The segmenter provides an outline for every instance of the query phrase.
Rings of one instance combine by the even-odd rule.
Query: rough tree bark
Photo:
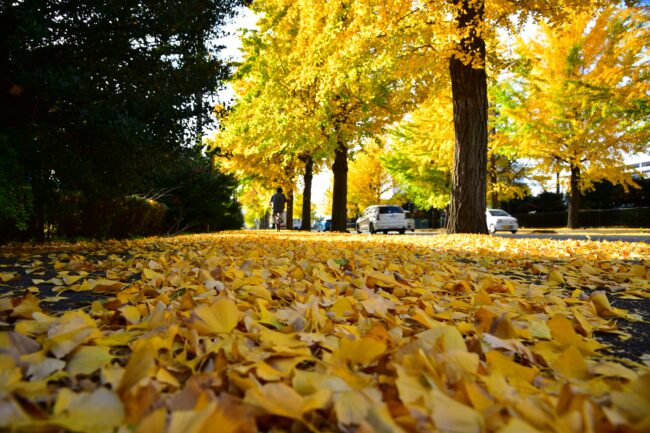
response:
[[[490,166],[489,173],[491,188],[490,198],[491,204],[491,208],[499,208],[498,192],[496,190],[495,186],[497,182],[497,172],[496,155],[492,154],[489,161]]]
[[[331,230],[334,232],[346,232],[347,211],[346,207],[347,203],[347,183],[348,163],[347,158],[348,150],[344,143],[339,138],[338,146],[335,152],[335,159],[332,167],[333,175],[333,188],[332,211],[332,225]]]
[[[580,167],[573,166],[571,167],[570,182],[570,195],[567,226],[569,228],[576,228],[580,227],[579,217],[579,213],[581,201],[581,191],[580,187],[581,179],[581,174]]]
[[[446,228],[448,233],[488,233],[485,219],[486,197],[487,129],[487,81],[484,67],[485,59],[485,43],[481,36],[476,33],[476,26],[483,21],[484,7],[484,0],[454,0],[459,10],[457,18],[458,27],[461,34],[466,34],[460,42],[458,48],[463,53],[478,61],[479,67],[475,67],[471,64],[465,64],[462,59],[456,56],[451,56],[449,66],[452,84],[452,89],[455,135],[454,165],[452,176],[452,192]]]
[[[313,158],[309,155],[305,160],[304,187],[303,195],[302,212],[301,230],[309,231],[311,228],[311,194],[313,174]]]

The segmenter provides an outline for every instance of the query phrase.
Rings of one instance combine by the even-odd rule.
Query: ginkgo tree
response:
[[[314,163],[322,156],[322,140],[312,114],[313,108],[309,95],[313,88],[309,83],[301,87],[295,85],[295,71],[300,69],[296,63],[300,59],[294,55],[295,36],[291,29],[295,24],[293,16],[285,14],[285,20],[278,24],[271,13],[258,21],[259,30],[248,32],[242,39],[244,58],[232,83],[237,99],[235,105],[222,120],[222,129],[208,140],[212,147],[218,149],[223,159],[222,166],[227,170],[236,174],[243,179],[256,178],[257,184],[265,183],[269,191],[278,186],[283,187],[288,198],[287,219],[289,224],[293,219],[293,208],[292,204],[297,176],[304,174],[303,215],[303,229],[310,226],[310,194]]]
[[[348,175],[348,155],[351,148],[364,145],[367,138],[380,133],[385,125],[399,118],[406,108],[413,104],[418,96],[412,89],[414,83],[403,79],[399,71],[398,59],[384,54],[379,46],[384,42],[370,31],[376,19],[373,6],[368,2],[299,2],[295,4],[300,8],[304,49],[302,79],[318,83],[317,104],[322,108],[319,112],[321,129],[333,160],[332,231],[342,231],[346,230]]]
[[[448,88],[435,93],[415,110],[407,119],[390,129],[386,137],[388,150],[382,157],[382,163],[409,199],[417,206],[423,209],[443,209],[449,204],[451,187],[451,175],[454,143],[451,95]]]
[[[363,150],[359,151],[354,157],[349,166],[348,216],[353,217],[357,216],[366,208],[372,205],[380,204],[383,197],[389,194],[393,189],[395,185],[391,177],[382,164],[381,158],[385,153],[381,143],[377,141],[373,141],[365,146]]]
[[[569,208],[568,227],[579,227],[580,193],[590,188],[593,182],[605,179],[615,184],[633,185],[633,179],[625,169],[624,158],[626,154],[647,150],[650,136],[650,86],[648,81],[649,13],[643,8],[611,6],[574,14],[560,26],[540,25],[538,37],[533,40],[521,40],[518,47],[522,67],[516,70],[516,83],[513,87],[517,105],[506,112],[517,124],[516,137],[523,152],[539,162],[538,167],[547,173],[569,172]]]
[[[389,130],[386,138],[390,148],[382,157],[383,164],[399,186],[405,191],[407,197],[422,209],[444,209],[450,204],[453,164],[454,130],[451,92],[448,85],[435,92],[403,121]],[[512,125],[503,115],[499,115],[498,110],[491,110],[490,117],[489,149],[487,166],[488,184],[487,193],[493,207],[498,207],[499,202],[524,195],[527,190],[521,179],[528,174],[527,166],[518,162],[517,151],[514,141],[509,135]],[[489,93],[491,106],[498,107],[505,104],[496,85],[492,85]]]
[[[427,1],[394,0],[372,4],[377,17],[375,34],[384,40],[382,49],[393,54],[403,65],[404,77],[427,77],[427,83],[447,79],[451,86],[453,104],[454,150],[451,193],[447,231],[453,233],[464,232],[487,233],[484,221],[488,131],[488,105],[487,84],[488,74],[498,75],[500,71],[487,64],[488,48],[493,55],[499,30],[501,34],[517,34],[528,20],[544,19],[551,23],[562,22],[575,11],[600,2],[588,0],[529,1],[498,0],[487,2],[480,0],[447,0]]]

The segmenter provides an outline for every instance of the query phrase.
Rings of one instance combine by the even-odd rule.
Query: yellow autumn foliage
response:
[[[640,319],[635,313],[618,307],[618,297],[646,302],[650,295],[650,246],[638,243],[511,239],[475,235],[403,236],[341,235],[281,232],[235,232],[103,243],[45,245],[41,248],[1,251],[11,268],[17,285],[44,253],[56,257],[58,250],[78,249],[88,274],[56,269],[59,297],[77,293],[62,281],[64,277],[110,276],[111,283],[92,283],[94,300],[88,307],[57,314],[41,297],[48,283],[35,286],[23,297],[24,286],[1,286],[0,319],[6,326],[0,333],[0,429],[19,430],[46,428],[83,432],[148,431],[164,432],[328,431],[346,430],[424,432],[572,432],[617,430],[644,431],[649,422],[650,373],[646,355],[628,359],[607,351],[615,340],[599,340],[604,333],[623,339],[631,338],[624,323]]]

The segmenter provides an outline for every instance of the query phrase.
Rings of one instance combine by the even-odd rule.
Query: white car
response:
[[[360,217],[356,220],[356,229],[357,233],[366,232],[373,234],[380,231],[386,234],[390,231],[397,231],[401,234],[404,234],[408,227],[405,211],[400,206],[392,205],[376,205],[366,208]]]
[[[415,219],[411,218],[406,218],[406,222],[407,230],[409,230],[412,232],[416,231],[415,230]]]
[[[488,230],[492,235],[497,231],[511,231],[512,233],[516,233],[519,227],[518,224],[518,220],[503,210],[499,209],[486,209],[486,219]]]

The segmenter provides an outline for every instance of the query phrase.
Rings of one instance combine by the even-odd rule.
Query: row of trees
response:
[[[210,145],[220,153],[224,167],[243,180],[242,197],[252,212],[264,210],[265,188],[281,184],[293,196],[298,178],[303,177],[303,228],[308,228],[312,172],[331,166],[333,174],[332,229],[345,231],[349,160],[383,152],[381,163],[408,198],[422,207],[448,208],[447,231],[485,233],[484,212],[487,196],[493,202],[525,192],[521,179],[535,169],[551,174],[570,171],[571,213],[569,224],[575,226],[580,194],[599,178],[626,185],[634,184],[622,161],[624,153],[648,149],[648,12],[631,1],[617,6],[605,1],[519,1],[445,0],[427,2],[354,0],[350,1],[256,0],[250,5],[260,18],[257,30],[244,34],[244,59],[232,84],[239,97],[234,107],[223,111],[222,130],[210,139]],[[526,26],[536,28],[533,38],[515,38]],[[369,169],[371,162],[362,163],[356,163],[359,170]],[[377,180],[375,175],[367,190],[376,191]],[[380,151],[361,152],[380,143]],[[526,166],[520,162],[523,157],[531,162]]]
[[[232,198],[237,183],[227,176],[212,172],[209,159],[195,146],[211,116],[212,106],[204,101],[221,86],[231,69],[217,56],[222,47],[213,43],[221,33],[218,27],[232,17],[241,2],[237,0],[163,0],[155,2],[56,1],[30,0],[1,3],[0,8],[0,212],[0,238],[42,238],[47,234],[74,236],[115,236],[115,231],[109,227],[102,229],[97,218],[119,213],[126,197],[156,198],[167,206],[167,228],[210,227],[238,227],[239,212]],[[204,189],[202,196],[188,190],[194,183]],[[213,216],[217,214],[229,215],[229,224]],[[186,200],[192,194],[202,202]],[[215,194],[208,197],[205,189]]]

